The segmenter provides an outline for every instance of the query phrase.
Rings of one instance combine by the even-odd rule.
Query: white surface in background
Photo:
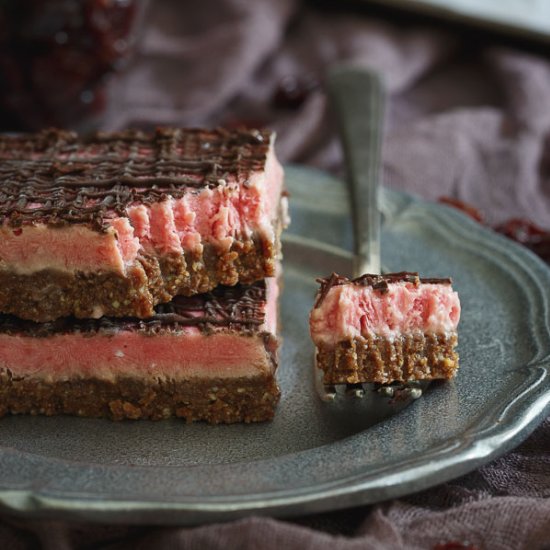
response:
[[[468,18],[479,20],[490,24],[514,28],[545,35],[550,38],[550,0],[382,0],[377,3],[413,8],[417,10],[428,11]]]

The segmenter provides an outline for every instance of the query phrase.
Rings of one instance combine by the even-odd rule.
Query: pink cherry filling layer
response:
[[[113,214],[107,220],[107,231],[100,233],[82,225],[63,227],[50,227],[41,223],[16,229],[7,225],[0,227],[0,268],[26,274],[46,269],[74,272],[113,271],[124,274],[125,267],[133,262],[140,252],[158,255],[173,253],[180,255],[187,251],[201,252],[204,244],[211,244],[223,251],[228,251],[235,239],[257,237],[274,242],[274,222],[277,218],[283,189],[283,170],[272,149],[268,154],[264,172],[254,172],[247,182],[224,180],[215,188],[192,189],[182,198],[170,198],[150,205],[136,204],[127,208],[127,216],[120,217]]]
[[[262,337],[225,334],[221,333],[206,336],[194,333],[169,334],[150,336],[137,333],[122,332],[113,336],[101,335],[90,337],[82,335],[57,335],[47,338],[30,338],[22,336],[0,336],[0,366],[10,371],[13,376],[38,378],[50,381],[66,380],[76,378],[97,378],[105,380],[114,380],[118,377],[132,377],[179,380],[197,377],[222,378],[258,375],[272,370]]]
[[[425,283],[418,286],[407,282],[389,283],[387,292],[383,293],[370,287],[360,287],[352,284],[335,286],[328,293],[320,305],[310,313],[310,332],[314,343],[334,346],[340,342],[363,336],[364,337],[373,335],[393,339],[403,334],[411,334],[416,332],[442,334],[455,332],[460,318],[460,302],[457,294],[450,285]]]

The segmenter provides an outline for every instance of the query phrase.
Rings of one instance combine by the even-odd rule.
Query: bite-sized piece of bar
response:
[[[455,351],[460,310],[459,296],[452,288],[450,279],[420,279],[417,273],[402,272],[383,275],[364,275],[353,280],[334,274],[319,281],[321,285],[310,318],[311,337],[316,346],[316,364],[323,372],[323,383],[328,384],[380,383],[403,382],[411,380],[450,379],[458,369],[458,356]]]
[[[87,319],[63,318],[47,323],[38,323],[0,314],[0,414],[69,414],[88,417],[109,417],[115,419],[159,419],[173,416],[182,417],[189,421],[202,420],[212,423],[252,422],[270,420],[273,416],[280,395],[275,376],[277,365],[277,281],[273,278],[250,285],[218,287],[210,293],[188,297],[176,296],[171,303],[156,306],[156,312],[150,319],[116,318]]]
[[[255,130],[160,129],[151,134],[138,131],[99,133],[85,140],[70,132],[49,129],[38,134],[0,137],[0,311],[39,322],[71,315],[81,318],[108,316],[151,317],[155,304],[168,301],[174,296],[207,292],[220,284],[250,283],[274,275],[279,249],[279,234],[286,218],[286,200],[283,185],[283,171],[273,152],[273,133]]]

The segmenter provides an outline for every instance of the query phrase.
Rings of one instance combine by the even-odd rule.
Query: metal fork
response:
[[[341,67],[330,71],[327,81],[329,96],[337,116],[346,164],[354,234],[354,247],[353,278],[366,273],[376,274],[381,273],[379,187],[381,148],[383,131],[384,97],[383,87],[378,75],[372,71],[350,67]],[[424,382],[410,381],[405,383],[379,384],[350,384],[324,385],[318,376],[318,392],[325,401],[332,401],[341,394],[358,398],[364,397],[366,387],[371,386],[380,396],[392,398],[398,401],[421,398]]]

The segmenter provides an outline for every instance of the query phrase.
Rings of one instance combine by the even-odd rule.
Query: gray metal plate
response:
[[[187,425],[179,421],[113,423],[109,421],[76,418],[6,417],[0,421],[0,505],[5,509],[35,516],[82,518],[108,522],[188,524],[234,518],[252,513],[287,516],[374,502],[420,490],[468,472],[518,444],[550,410],[550,270],[528,251],[486,230],[455,211],[385,190],[382,194],[382,209],[385,221],[382,236],[382,262],[390,270],[418,270],[425,276],[452,276],[463,305],[459,349],[462,365],[455,381],[431,386],[424,397],[395,415],[388,403],[374,397],[347,406],[322,403],[314,392],[311,345],[308,333],[308,315],[316,288],[313,277],[350,268],[351,231],[344,184],[310,169],[287,167],[293,221],[285,244],[284,291],[282,299],[283,345],[280,372],[282,399],[274,423],[224,426]]]

